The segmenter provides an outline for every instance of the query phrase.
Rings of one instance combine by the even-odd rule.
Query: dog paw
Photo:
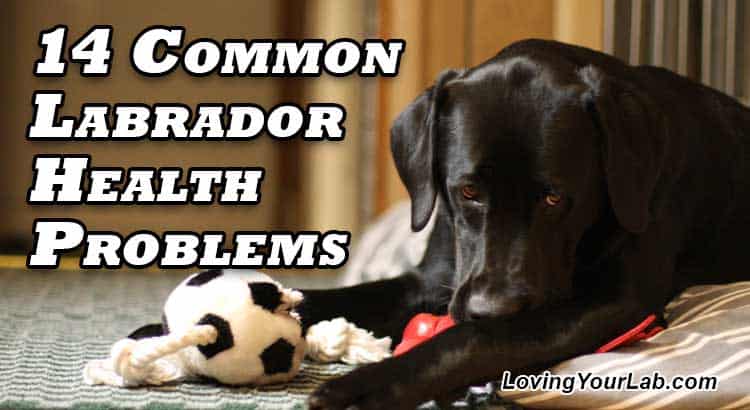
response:
[[[420,395],[415,386],[407,380],[403,380],[404,374],[397,364],[395,359],[390,359],[382,362],[363,366],[344,376],[328,381],[321,386],[310,396],[308,403],[310,410],[339,410],[402,409],[413,409],[424,400],[420,400]]]

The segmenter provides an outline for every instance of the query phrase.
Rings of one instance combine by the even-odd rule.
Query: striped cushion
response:
[[[666,316],[669,326],[666,330],[647,340],[607,353],[585,355],[562,363],[549,370],[554,375],[572,375],[578,372],[607,376],[625,376],[632,372],[632,379],[638,381],[644,376],[658,372],[668,381],[674,377],[701,374],[719,377],[716,391],[690,391],[686,390],[666,391],[577,391],[570,396],[554,391],[499,391],[501,395],[527,407],[557,409],[673,409],[750,409],[750,281],[724,285],[690,287],[667,307]]]

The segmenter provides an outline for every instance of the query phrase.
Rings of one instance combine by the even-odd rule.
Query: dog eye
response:
[[[554,207],[560,204],[563,199],[563,195],[552,187],[546,187],[543,193],[543,196],[545,204],[550,207]]]
[[[472,200],[476,200],[479,194],[479,192],[477,188],[473,185],[469,184],[462,187],[462,194],[465,199]]]
[[[545,197],[545,203],[549,206],[556,206],[561,202],[562,198],[560,195],[556,194],[547,194]]]

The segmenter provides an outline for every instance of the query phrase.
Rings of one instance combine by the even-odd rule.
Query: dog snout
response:
[[[522,295],[505,295],[501,296],[486,294],[475,294],[469,296],[465,304],[463,316],[463,320],[473,321],[496,317],[509,316],[521,312],[529,306],[529,302],[528,298]]]

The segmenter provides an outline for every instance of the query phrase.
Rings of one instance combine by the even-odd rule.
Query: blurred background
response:
[[[662,65],[746,100],[750,93],[750,55],[743,48],[750,35],[750,9],[743,0],[415,0],[335,0],[171,1],[7,0],[0,3],[0,44],[3,54],[0,76],[2,94],[0,159],[0,255],[24,255],[31,248],[33,219],[41,217],[70,217],[82,220],[90,230],[115,230],[125,235],[135,230],[221,230],[230,233],[240,230],[350,230],[355,243],[364,226],[406,195],[390,159],[388,131],[393,118],[446,67],[468,67],[486,60],[511,42],[530,37],[555,39],[611,53],[632,63]],[[275,142],[263,135],[249,142],[111,142],[84,143],[26,142],[25,129],[32,117],[31,95],[36,89],[65,89],[66,99],[62,114],[77,115],[83,102],[181,102],[193,107],[199,102],[252,102],[268,108],[280,102],[337,102],[347,107],[346,138],[341,142],[306,143],[301,141]],[[397,78],[330,77],[310,78],[193,78],[181,70],[160,78],[141,77],[130,66],[128,55],[133,38],[145,27],[158,24],[186,26],[185,44],[196,38],[324,38],[403,38],[408,42]],[[31,181],[32,156],[38,153],[91,153],[94,166],[265,166],[261,204],[254,206],[28,206],[24,200]],[[82,78],[74,66],[65,78],[34,78],[33,63],[42,53],[37,44],[39,32],[59,24],[69,26],[68,45],[95,24],[110,24],[114,27],[112,72],[109,78]]]

